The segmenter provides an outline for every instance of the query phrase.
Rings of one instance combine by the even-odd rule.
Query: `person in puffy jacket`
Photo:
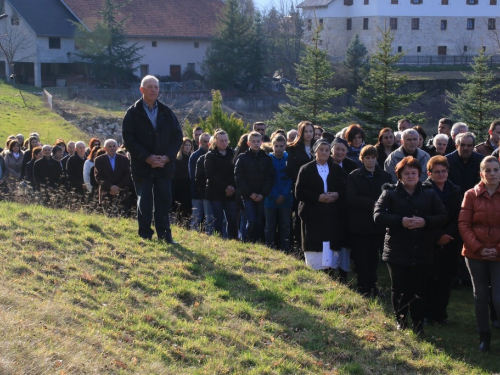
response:
[[[466,192],[463,200],[458,222],[458,227],[464,243],[462,252],[469,270],[473,285],[476,322],[480,340],[479,351],[486,352],[490,349],[491,333],[489,321],[489,287],[491,282],[492,301],[496,311],[500,312],[500,183],[500,163],[498,159],[489,155],[480,162],[480,183]]]
[[[391,280],[391,296],[394,313],[400,330],[406,328],[408,315],[412,317],[413,329],[416,334],[422,334],[425,311],[424,297],[426,284],[433,259],[433,246],[435,230],[443,226],[448,218],[445,207],[436,193],[432,188],[423,187],[420,178],[422,171],[422,167],[417,159],[409,156],[402,159],[396,166],[396,174],[398,181],[396,185],[390,185],[382,194],[375,205],[374,214],[375,223],[386,228],[385,242],[382,259],[386,262]]]
[[[275,174],[271,158],[260,148],[262,141],[262,135],[254,131],[249,134],[248,139],[249,150],[243,154],[237,159],[235,167],[235,179],[236,185],[242,197],[247,217],[247,240],[254,242],[259,241],[263,229],[264,207],[264,199],[271,191],[274,181]]]

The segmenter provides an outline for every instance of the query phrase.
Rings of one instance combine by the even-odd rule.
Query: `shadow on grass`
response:
[[[265,310],[266,319],[280,325],[283,332],[289,333],[281,339],[291,340],[313,356],[320,357],[324,354],[330,361],[333,359],[337,364],[341,363],[347,373],[363,373],[362,369],[357,363],[356,357],[368,359],[373,363],[374,369],[382,365],[388,365],[393,369],[398,366],[399,370],[421,372],[422,367],[416,368],[409,362],[398,359],[391,360],[390,363],[380,359],[380,351],[375,349],[365,349],[366,342],[359,338],[353,330],[341,331],[323,323],[322,317],[297,306],[290,304],[283,295],[275,292],[265,287],[261,288],[246,277],[216,265],[212,259],[179,245],[170,246],[166,250],[182,261],[190,264],[190,268],[201,280],[211,280],[215,286],[227,293],[227,299],[246,302],[256,309]],[[333,314],[342,313],[347,316],[351,307],[335,305],[321,307],[316,299],[312,302],[316,307],[327,309]],[[330,281],[325,279],[325,283]]]
[[[479,353],[478,348],[479,344],[474,312],[473,294],[471,286],[462,286],[451,290],[451,295],[450,302],[447,310],[451,324],[447,325],[425,325],[425,335],[421,338],[453,359],[459,361],[475,366],[488,373],[498,373],[500,369],[500,358],[495,352],[500,352],[500,330],[492,329],[492,349],[490,354],[483,354]],[[390,280],[385,263],[381,262],[378,269],[379,285],[384,292],[385,296],[382,300],[382,305],[387,316],[393,319],[393,311],[390,298]]]

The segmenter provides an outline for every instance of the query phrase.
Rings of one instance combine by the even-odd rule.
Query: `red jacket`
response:
[[[500,186],[491,197],[485,187],[482,181],[473,188],[467,191],[464,198],[459,216],[459,230],[464,242],[462,255],[468,258],[483,260],[480,253],[484,248],[495,248],[500,253]],[[500,262],[500,256],[496,259]]]

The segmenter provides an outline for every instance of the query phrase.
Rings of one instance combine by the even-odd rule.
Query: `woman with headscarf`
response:
[[[342,213],[345,200],[345,180],[346,174],[339,165],[335,163],[330,155],[330,146],[326,140],[317,140],[312,149],[315,159],[301,167],[297,179],[295,190],[295,195],[299,203],[299,215],[302,221],[301,225],[302,235],[302,250],[304,251],[306,264],[313,269],[323,269],[330,270],[330,266],[325,266],[322,260],[324,246],[332,250],[340,250],[344,233],[344,221],[342,217]]]

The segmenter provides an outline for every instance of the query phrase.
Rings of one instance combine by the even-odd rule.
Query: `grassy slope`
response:
[[[1,279],[0,284],[0,373],[75,374],[207,374],[358,374],[447,373],[467,374],[491,372],[498,360],[476,355],[476,340],[469,333],[459,345],[462,351],[439,349],[440,340],[431,332],[429,341],[418,341],[413,335],[397,332],[384,304],[365,300],[345,287],[329,280],[325,274],[308,270],[301,262],[266,248],[217,239],[175,228],[173,233],[181,245],[169,246],[139,240],[136,236],[136,223],[130,220],[116,219],[0,202]]]
[[[23,91],[23,94],[30,108],[27,108],[24,104],[18,90],[11,86],[0,80],[0,104],[1,108],[0,115],[0,140],[4,141],[10,134],[16,134],[20,133],[27,137],[32,132],[38,132],[43,143],[48,143],[53,144],[57,138],[62,138],[66,141],[73,140],[80,140],[89,141],[89,137],[72,124],[53,112],[45,105],[41,96],[36,95]]]

